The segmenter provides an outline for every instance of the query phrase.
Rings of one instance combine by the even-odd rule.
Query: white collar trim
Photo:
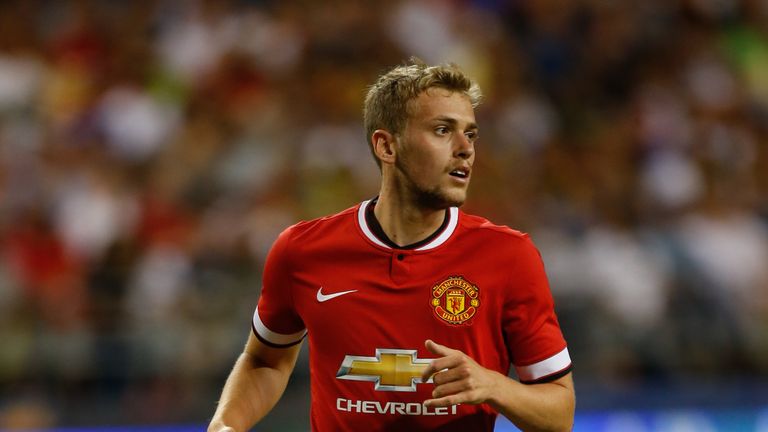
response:
[[[458,214],[459,212],[457,207],[450,207],[448,213],[449,221],[443,232],[430,242],[414,250],[420,251],[431,250],[445,243],[451,236],[455,230],[458,224]],[[366,200],[361,203],[358,209],[358,224],[365,236],[371,241],[377,245],[389,249],[393,249],[378,238],[377,238],[367,224],[365,216],[366,211],[372,200]]]

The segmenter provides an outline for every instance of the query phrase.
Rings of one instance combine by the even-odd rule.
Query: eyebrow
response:
[[[439,116],[432,119],[432,121],[437,122],[444,122],[450,124],[450,125],[455,127],[458,123],[458,122],[455,118],[443,116]],[[479,129],[478,125],[474,122],[470,122],[465,130],[474,129]]]

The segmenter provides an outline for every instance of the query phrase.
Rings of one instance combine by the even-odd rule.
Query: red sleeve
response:
[[[255,336],[264,343],[276,347],[288,347],[301,341],[306,334],[305,326],[294,308],[292,294],[292,277],[291,248],[290,239],[292,230],[289,228],[282,232],[272,247],[267,257],[264,269],[261,295],[254,313],[252,325]]]
[[[554,311],[554,304],[540,253],[527,235],[522,237],[513,254],[513,262],[507,299],[504,312],[504,326],[509,354],[521,382],[539,382],[560,377],[571,369],[571,363],[566,344]]]

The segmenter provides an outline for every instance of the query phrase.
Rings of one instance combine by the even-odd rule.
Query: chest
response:
[[[444,341],[454,339],[464,341],[489,334],[500,335],[502,310],[510,276],[501,263],[490,259],[473,259],[465,254],[454,251],[439,253],[423,253],[393,250],[389,253],[360,253],[354,254],[332,253],[319,254],[305,260],[294,272],[293,288],[294,303],[312,339],[324,343],[340,344],[339,338],[357,345],[375,341],[375,346],[420,346],[425,338],[442,336]]]

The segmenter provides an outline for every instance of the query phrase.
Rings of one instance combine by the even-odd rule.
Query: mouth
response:
[[[469,177],[470,173],[470,169],[467,167],[461,167],[463,168],[458,168],[451,171],[449,174],[450,175],[456,178],[461,179],[466,179]]]

